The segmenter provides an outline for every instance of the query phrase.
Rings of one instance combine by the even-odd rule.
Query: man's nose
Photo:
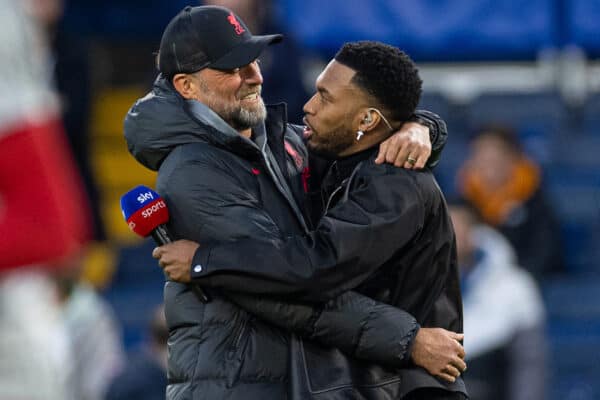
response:
[[[255,85],[263,83],[263,78],[257,61],[254,61],[243,68],[244,80],[249,84]]]
[[[315,93],[304,105],[303,108],[303,112],[306,114],[313,114],[314,112],[314,110],[312,105],[316,95]]]

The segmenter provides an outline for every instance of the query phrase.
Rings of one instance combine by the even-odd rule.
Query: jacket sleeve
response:
[[[355,358],[400,367],[410,358],[410,346],[418,330],[416,320],[409,314],[399,309],[383,304],[351,291],[325,304],[299,304],[287,303],[259,296],[225,291],[225,296],[261,319],[321,344],[336,347]],[[256,237],[276,239],[280,237],[271,218],[259,204],[225,168],[217,168],[210,164],[203,164],[201,168],[194,168],[200,165],[187,164],[175,169],[168,177],[169,188],[164,192],[171,208],[176,210],[183,207],[190,221],[209,230],[199,232],[188,239],[200,240],[207,235],[218,235],[220,240],[226,240],[225,232],[238,238]],[[252,276],[237,276],[234,284],[244,287],[250,284]],[[253,269],[257,272],[268,265],[265,259],[257,259]],[[195,179],[190,179],[189,173],[193,170],[196,175]]]
[[[427,162],[427,166],[430,168],[434,168],[438,164],[444,147],[447,141],[448,133],[445,121],[438,115],[432,112],[425,110],[416,110],[410,120],[413,122],[417,122],[430,128],[430,139],[432,146],[432,152],[430,157]]]
[[[194,257],[194,265],[202,265],[201,272],[192,272],[192,278],[205,285],[258,294],[290,296],[301,301],[321,301],[328,300],[361,284],[396,253],[411,243],[422,229],[424,222],[424,206],[420,190],[411,174],[431,172],[416,172],[397,169],[395,174],[393,165],[369,165],[370,173],[356,173],[343,198],[320,221],[315,231],[303,236],[299,235],[284,239],[266,240],[245,239],[229,244],[199,248]],[[264,263],[264,268],[258,269],[254,266]],[[244,277],[244,281],[236,281],[237,277]]]
[[[287,303],[263,297],[241,293],[228,292],[226,296],[232,301],[261,319],[269,323],[325,346],[338,348],[348,356],[358,359],[397,368],[405,367],[409,363],[413,340],[419,329],[416,319],[411,315],[390,305],[381,303],[353,291],[349,291],[321,305]]]

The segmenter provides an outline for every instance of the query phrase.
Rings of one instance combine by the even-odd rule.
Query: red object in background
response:
[[[68,149],[61,123],[55,119],[45,121],[27,122],[0,132],[0,271],[20,266],[39,263],[49,266],[50,262],[75,253],[91,237],[89,213],[80,178]]]

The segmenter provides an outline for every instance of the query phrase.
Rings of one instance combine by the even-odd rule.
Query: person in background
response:
[[[309,91],[304,83],[306,79],[302,74],[303,58],[303,50],[295,40],[292,34],[283,26],[277,23],[273,1],[269,0],[203,0],[201,4],[220,6],[230,9],[246,23],[251,32],[258,34],[263,34],[271,32],[282,32],[286,39],[276,46],[270,46],[260,55],[261,71],[265,82],[264,86],[263,97],[266,104],[287,103],[288,122],[301,123],[303,115],[302,108],[303,104],[310,95]]]
[[[545,400],[546,359],[544,306],[537,285],[531,274],[519,267],[512,246],[500,233],[479,221],[475,210],[467,202],[457,202],[450,204],[450,214],[455,228],[458,260],[461,274],[464,314],[465,349],[470,369],[464,373],[465,382],[469,389],[470,398],[474,400]]]
[[[164,400],[167,383],[167,346],[168,332],[164,312],[164,306],[162,305],[154,310],[149,328],[150,340],[147,346],[129,358],[126,367],[114,378],[109,387],[105,400]]]
[[[552,273],[563,271],[562,244],[558,222],[544,194],[540,169],[523,151],[515,134],[510,128],[502,126],[490,126],[481,130],[472,141],[470,154],[459,172],[458,179],[459,191],[466,200],[473,204],[484,221],[497,229],[510,241],[516,252],[519,264],[534,275],[538,280]]]
[[[68,378],[69,383],[77,400],[102,400],[110,382],[118,371],[125,364],[125,357],[120,328],[110,304],[96,292],[94,288],[82,280],[82,271],[84,256],[83,251],[63,260],[54,277],[61,306],[61,315],[64,322],[72,355],[73,367],[72,372]]]
[[[0,399],[53,400],[73,399],[65,378],[71,371],[71,361],[68,340],[60,315],[60,310],[55,288],[51,278],[58,266],[53,262],[77,253],[90,238],[89,216],[80,181],[64,136],[57,97],[50,84],[48,49],[41,30],[36,21],[28,18],[23,8],[24,2],[13,0],[0,0],[0,86],[3,91],[0,102]]]

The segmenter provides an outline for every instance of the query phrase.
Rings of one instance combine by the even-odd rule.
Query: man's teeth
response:
[[[258,94],[256,93],[251,93],[253,94],[249,94],[243,97],[242,100],[254,100],[258,98]]]

